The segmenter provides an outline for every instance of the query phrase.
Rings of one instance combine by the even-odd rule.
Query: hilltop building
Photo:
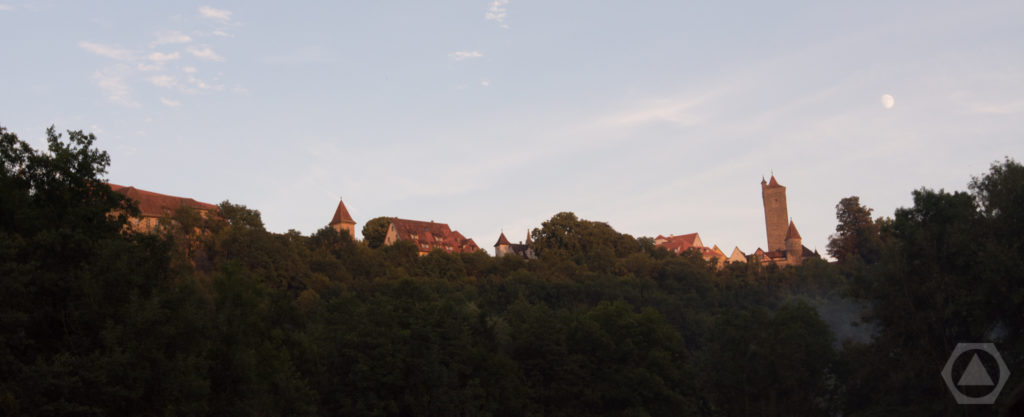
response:
[[[738,247],[734,247],[734,250],[728,258],[728,262],[740,262],[747,263],[747,255],[740,251]]]
[[[390,245],[401,240],[408,240],[417,245],[420,255],[423,256],[436,249],[440,249],[450,253],[471,253],[480,249],[472,239],[467,238],[457,231],[452,231],[448,225],[444,223],[427,222],[395,218],[390,218],[391,222],[388,228],[384,243],[384,245]]]
[[[530,246],[532,242],[529,233],[527,233],[525,244],[521,241],[517,244],[511,244],[502,231],[496,244],[495,245],[495,257],[502,257],[508,255],[516,255],[528,260],[537,259],[537,257],[533,250]]]
[[[197,201],[191,198],[172,196],[139,189],[132,186],[125,186],[108,183],[112,190],[119,193],[136,202],[140,211],[140,217],[133,217],[129,219],[128,226],[135,231],[147,233],[153,232],[158,228],[161,219],[170,219],[176,211],[182,208],[188,208],[194,210],[204,219],[219,218],[220,208],[215,205]]]
[[[727,256],[716,244],[709,248],[705,246],[700,238],[698,233],[692,233],[683,235],[671,235],[667,237],[659,234],[655,239],[655,246],[664,248],[676,254],[680,254],[688,250],[693,249],[699,252],[704,260],[708,261],[715,259],[718,265],[722,267],[725,263],[732,262],[746,262],[746,258],[736,247],[733,252],[733,256]],[[738,252],[741,257],[735,257]]]
[[[355,226],[356,222],[352,218],[342,200],[339,199],[339,203],[332,219],[328,225],[340,233],[342,230],[346,230],[354,240],[356,236],[355,231]]]
[[[761,184],[764,209],[768,250],[757,249],[752,257],[757,261],[763,263],[774,263],[781,266],[801,264],[805,259],[813,257],[820,257],[817,253],[810,251],[807,247],[802,245],[802,239],[793,221],[788,216],[786,197],[786,188],[778,183],[773,174],[768,182],[762,178]]]

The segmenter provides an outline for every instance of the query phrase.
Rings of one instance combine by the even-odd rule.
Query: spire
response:
[[[788,228],[785,240],[796,239],[801,239],[801,237],[795,225],[791,219],[790,221],[789,228]]]
[[[771,174],[770,180],[767,186],[770,188],[773,188],[782,187],[777,181],[773,174],[772,176]]]
[[[329,225],[333,225],[341,223],[346,223],[355,224],[355,222],[349,213],[346,207],[343,202],[339,198],[339,203],[332,219]]]
[[[530,245],[532,242],[529,229],[528,231],[527,229],[526,240],[526,245]]]
[[[497,242],[494,246],[497,247],[503,245],[511,245],[511,244],[506,237],[503,232],[502,232]]]

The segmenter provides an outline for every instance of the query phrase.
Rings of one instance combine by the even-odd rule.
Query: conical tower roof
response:
[[[796,239],[801,239],[801,237],[795,225],[791,219],[787,233],[785,239],[785,240]]]
[[[511,245],[511,244],[506,237],[503,232],[502,232],[497,242],[494,246],[496,247],[502,245]]]
[[[355,222],[349,213],[343,201],[339,200],[339,203],[332,219],[329,225],[333,225],[343,223],[355,224]]]

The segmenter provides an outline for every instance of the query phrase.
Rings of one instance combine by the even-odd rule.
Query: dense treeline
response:
[[[412,244],[378,246],[376,232],[366,245],[326,227],[310,236],[267,233],[256,210],[226,202],[221,204],[223,220],[207,220],[193,212],[179,211],[161,235],[132,234],[123,225],[138,210],[101,182],[110,158],[94,147],[94,136],[72,131],[64,138],[49,130],[49,151],[37,151],[0,127],[0,412],[6,415],[573,416],[581,415],[696,416],[963,415],[937,375],[957,342],[995,341],[1013,371],[1024,362],[1024,168],[1009,159],[970,183],[970,192],[914,191],[914,206],[877,220],[854,196],[837,205],[840,224],[828,250],[838,263],[811,259],[799,268],[734,264],[719,269],[694,254],[676,255],[654,247],[652,240],[618,233],[607,224],[579,219],[571,213],[558,213],[531,233],[540,259],[493,258],[482,252],[458,255],[436,252],[420,258]],[[996,407],[968,409],[991,415],[1006,407],[1024,372],[1015,372]]]

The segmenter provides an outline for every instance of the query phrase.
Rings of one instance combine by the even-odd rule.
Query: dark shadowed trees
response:
[[[363,226],[362,233],[364,240],[370,248],[380,248],[384,243],[388,229],[391,223],[391,217],[377,217],[370,220]]]

